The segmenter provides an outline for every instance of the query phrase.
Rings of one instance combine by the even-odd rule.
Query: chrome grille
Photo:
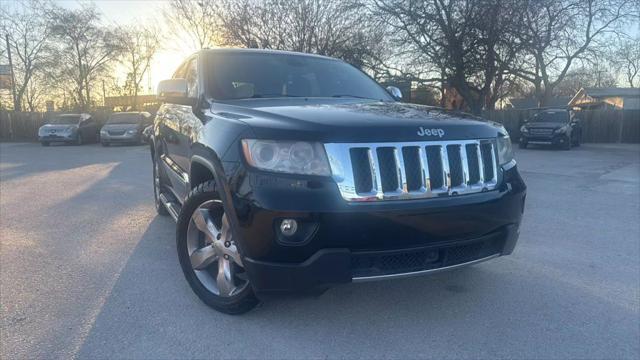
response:
[[[492,190],[497,186],[497,163],[495,145],[492,140],[461,140],[456,141],[396,143],[339,143],[325,144],[325,149],[329,158],[333,177],[337,184],[344,199],[351,201],[369,201],[424,198],[439,196],[450,196]]]

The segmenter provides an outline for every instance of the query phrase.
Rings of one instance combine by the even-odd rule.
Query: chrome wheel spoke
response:
[[[209,238],[211,242],[216,240],[220,232],[218,230],[215,226],[212,219],[208,209],[200,207],[193,213],[192,218],[197,228]]]
[[[209,245],[202,248],[198,249],[191,254],[190,258],[193,269],[199,270],[203,270],[217,260],[218,258],[216,251],[213,245]]]
[[[216,280],[217,285],[219,292],[221,296],[228,296],[232,295],[236,287],[234,277],[234,271],[232,265],[227,259],[221,258],[218,262],[218,272]]]

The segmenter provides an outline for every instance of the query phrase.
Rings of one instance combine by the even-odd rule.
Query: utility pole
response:
[[[10,45],[9,40],[9,34],[6,34],[5,38],[8,58],[11,75],[11,86],[13,98],[13,105],[14,111],[21,111],[21,109],[16,109],[17,99],[17,97],[15,85],[15,80],[12,61]]]
[[[103,107],[106,107],[106,93],[105,82],[106,81],[102,80],[102,84],[103,100]]]

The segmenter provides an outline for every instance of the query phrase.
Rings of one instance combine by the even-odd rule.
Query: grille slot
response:
[[[478,157],[479,152],[478,151],[478,144],[467,144],[466,147],[467,156],[469,167],[469,184],[475,184],[480,182],[480,169],[479,164],[480,160]]]
[[[447,145],[447,151],[450,171],[451,177],[451,186],[453,187],[463,185],[464,180],[463,175],[463,168],[461,156],[460,145]]]
[[[427,146],[426,151],[428,166],[430,174],[431,186],[433,189],[445,187],[444,176],[440,146]]]
[[[408,191],[419,191],[425,186],[423,183],[423,173],[422,169],[420,147],[414,147],[403,147],[402,150],[405,168],[406,178],[406,187]]]
[[[358,193],[367,193],[373,191],[373,177],[372,168],[370,164],[369,148],[350,148],[351,161],[353,165],[353,174],[355,186],[355,191]]]
[[[385,192],[389,192],[399,190],[398,170],[399,170],[396,160],[395,147],[379,147],[377,150],[377,154],[380,172],[382,191]]]
[[[483,164],[483,170],[485,179],[491,179],[495,177],[495,157],[493,148],[492,144],[488,143],[482,143],[481,146],[481,157]]]
[[[325,149],[330,160],[333,176],[344,199],[351,201],[368,201],[425,198],[439,196],[459,195],[496,189],[498,175],[496,159],[495,144],[492,140],[461,140],[457,141],[437,141],[432,142],[351,144],[345,143],[325,144]]]

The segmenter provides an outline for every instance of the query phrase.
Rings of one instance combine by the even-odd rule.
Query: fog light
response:
[[[283,219],[280,225],[280,229],[283,235],[288,236],[293,236],[296,232],[298,228],[298,225],[296,220],[292,219]]]

